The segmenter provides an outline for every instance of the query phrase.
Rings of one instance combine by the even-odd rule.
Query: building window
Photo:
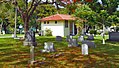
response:
[[[55,21],[55,24],[57,24],[57,21]]]
[[[49,21],[47,21],[47,24],[49,24]]]
[[[68,28],[68,20],[65,20],[65,28]]]
[[[46,21],[44,21],[44,24],[46,24]]]

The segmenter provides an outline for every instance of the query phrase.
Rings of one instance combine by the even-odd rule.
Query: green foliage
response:
[[[116,32],[119,32],[119,26],[116,27]]]
[[[93,11],[92,11],[91,7],[90,9],[88,5],[86,5],[78,4],[76,9],[74,15],[75,16],[88,21],[89,24],[92,24],[96,22],[96,15],[94,14],[97,14]]]
[[[96,35],[97,34],[97,30],[92,29],[88,32],[91,34],[95,34]]]
[[[42,18],[48,16],[53,15],[57,13],[56,9],[53,5],[47,4],[45,5],[40,5],[36,8],[35,13],[36,13],[38,18]]]
[[[50,29],[46,28],[45,31],[45,36],[52,36],[52,31]]]

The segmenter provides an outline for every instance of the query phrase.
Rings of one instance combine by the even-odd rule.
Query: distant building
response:
[[[71,34],[74,35],[75,35],[77,31],[76,26],[73,21],[74,20],[76,19],[70,15],[60,14],[55,14],[57,15],[53,15],[40,19],[42,20],[37,20],[40,21],[41,21],[41,29],[43,32],[45,36],[45,29],[50,29],[52,31],[52,35],[55,36],[62,36],[63,37]]]

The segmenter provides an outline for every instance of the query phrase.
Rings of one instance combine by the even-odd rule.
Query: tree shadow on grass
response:
[[[115,68],[119,67],[119,43],[118,42],[114,42],[106,41],[106,45],[105,43],[104,45],[99,42],[99,40],[96,40],[95,42],[97,46],[91,54],[92,55],[98,56],[99,57],[104,59],[102,60],[100,60],[96,62],[96,65],[99,66],[104,66],[104,68],[108,67],[108,68],[112,67],[110,68],[115,67],[113,68],[117,67]]]

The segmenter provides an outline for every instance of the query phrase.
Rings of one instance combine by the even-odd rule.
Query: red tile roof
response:
[[[62,14],[55,14],[57,15],[52,15],[41,19],[40,21],[50,21],[63,20],[75,20],[75,18],[70,15]]]

